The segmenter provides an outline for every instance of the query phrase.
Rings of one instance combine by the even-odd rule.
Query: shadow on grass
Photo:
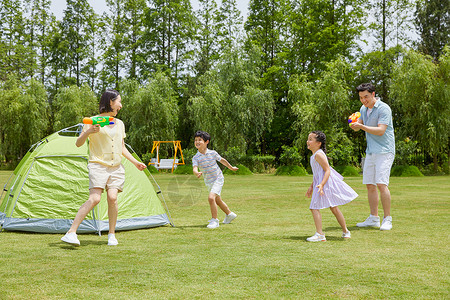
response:
[[[177,229],[181,229],[181,230],[193,228],[206,228],[206,225],[202,224],[203,225],[192,225],[176,226],[173,228]]]
[[[345,242],[348,240],[346,239],[345,239],[340,236],[332,236],[327,235],[326,238],[327,241],[336,242]],[[304,242],[309,243],[314,243],[312,242],[308,242],[306,239],[311,236],[291,236],[284,239],[286,239],[295,240]]]
[[[103,246],[103,245],[107,246],[107,242],[105,241],[80,241],[81,245],[80,246],[76,246],[60,241],[62,242],[56,242],[47,244],[51,247],[60,248],[66,250],[77,250],[81,248],[79,247],[93,246],[91,245],[98,246]]]

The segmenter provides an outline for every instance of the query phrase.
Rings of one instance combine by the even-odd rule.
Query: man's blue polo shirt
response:
[[[395,154],[395,141],[393,124],[392,119],[392,112],[389,106],[385,103],[378,99],[377,100],[369,116],[367,116],[368,108],[363,105],[360,110],[362,122],[367,126],[376,127],[380,124],[388,125],[385,133],[381,136],[379,136],[366,132],[366,136],[367,144],[366,153],[370,154],[379,153],[391,153]]]

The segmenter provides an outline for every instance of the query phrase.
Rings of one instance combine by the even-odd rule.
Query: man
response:
[[[370,215],[363,223],[357,223],[357,227],[380,227],[380,230],[389,230],[392,228],[391,205],[391,196],[388,187],[391,167],[394,160],[395,152],[395,144],[394,131],[392,119],[392,113],[390,107],[375,96],[375,87],[370,83],[363,83],[357,87],[362,105],[360,109],[361,117],[355,122],[350,125],[353,130],[357,131],[361,130],[365,131],[367,143],[366,156],[363,168],[363,184],[366,184],[370,209]],[[378,214],[378,191],[379,191],[384,213],[384,217],[381,226]]]

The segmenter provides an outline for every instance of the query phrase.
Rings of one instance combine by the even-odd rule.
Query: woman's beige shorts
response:
[[[117,189],[122,193],[125,180],[125,171],[123,165],[121,164],[118,166],[113,167],[109,167],[96,163],[88,163],[89,177],[89,189],[96,188],[107,189]]]

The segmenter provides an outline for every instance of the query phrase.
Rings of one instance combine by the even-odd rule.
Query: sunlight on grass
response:
[[[314,223],[308,208],[310,200],[303,196],[312,180],[311,176],[298,177],[263,175],[241,176],[226,176],[222,195],[224,200],[239,216],[233,223],[211,230],[205,227],[210,216],[206,190],[202,181],[190,175],[157,174],[155,177],[163,191],[176,227],[167,226],[153,229],[118,232],[119,246],[108,248],[106,235],[86,234],[78,235],[82,246],[74,248],[60,242],[60,235],[5,232],[0,233],[0,256],[6,271],[0,274],[0,299],[74,299],[97,298],[105,299],[274,298],[348,298],[352,299],[411,298],[441,299],[448,298],[449,276],[448,249],[449,199],[450,181],[448,177],[391,178],[393,230],[384,232],[376,229],[359,229],[354,225],[368,216],[367,195],[360,176],[345,179],[360,195],[357,199],[341,208],[353,237],[345,242],[340,236],[341,230],[330,210],[322,210],[323,225],[328,241],[323,243],[308,243],[304,239],[314,233]],[[2,187],[11,172],[0,171],[0,183]]]

